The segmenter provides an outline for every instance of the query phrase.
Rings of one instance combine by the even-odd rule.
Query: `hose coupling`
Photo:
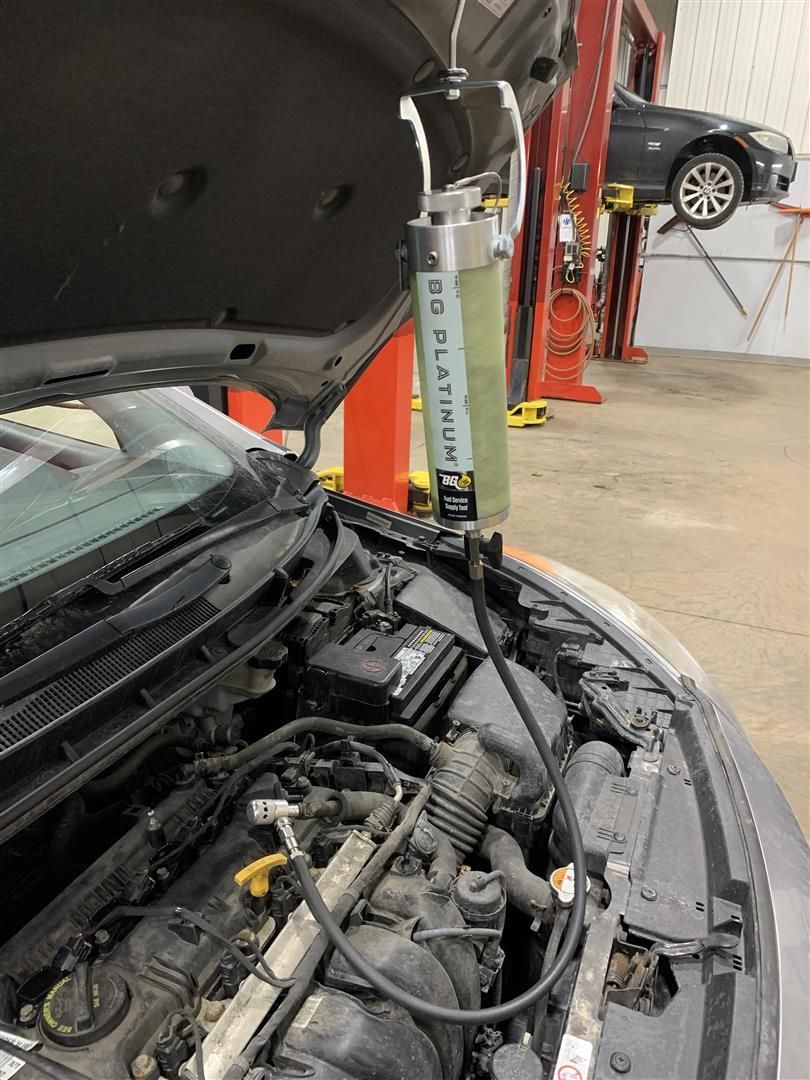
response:
[[[275,822],[276,831],[281,842],[291,860],[304,856],[298,844],[290,819],[287,817],[279,817]]]
[[[481,546],[483,538],[483,533],[479,530],[471,530],[464,533],[464,543],[470,580],[479,580],[483,579],[484,573],[483,564],[481,558]]]

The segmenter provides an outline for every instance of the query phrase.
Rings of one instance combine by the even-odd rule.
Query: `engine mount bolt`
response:
[[[226,1004],[224,1001],[212,1001],[206,1003],[202,1016],[203,1020],[209,1023],[213,1023],[219,1020],[225,1012]]]
[[[20,1023],[28,1025],[34,1022],[36,1014],[36,1008],[31,1004],[24,1004],[20,1010],[19,1015],[19,1019]]]
[[[148,1054],[142,1054],[134,1058],[130,1065],[130,1071],[134,1080],[152,1080],[152,1078],[159,1076],[158,1064],[155,1058]]]
[[[631,1068],[631,1059],[626,1053],[620,1052],[615,1052],[610,1056],[609,1063],[611,1068],[616,1072],[622,1074],[628,1073]]]
[[[613,837],[614,841],[618,842],[622,842],[626,841],[626,837],[624,833],[618,832],[614,832]]]
[[[669,764],[667,767],[667,772],[672,775],[676,776],[680,774],[681,770],[679,766],[675,764]]]
[[[656,890],[648,886],[643,886],[640,891],[641,898],[647,901],[655,901],[657,898],[657,894]]]

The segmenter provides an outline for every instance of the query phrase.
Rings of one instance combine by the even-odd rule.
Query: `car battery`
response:
[[[466,668],[466,657],[450,633],[427,626],[404,624],[399,630],[388,633],[364,628],[344,642],[326,645],[311,658],[305,677],[304,696],[308,705],[318,713],[370,723],[400,722],[423,727],[447,699]]]

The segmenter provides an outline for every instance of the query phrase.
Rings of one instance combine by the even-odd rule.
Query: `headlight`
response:
[[[785,136],[771,131],[764,130],[750,132],[748,136],[761,146],[774,152],[784,154],[789,153],[789,141]]]

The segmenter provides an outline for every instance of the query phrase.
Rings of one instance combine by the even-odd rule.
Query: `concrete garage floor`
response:
[[[510,430],[513,512],[503,531],[507,543],[571,565],[613,586],[650,611],[684,643],[727,695],[758,751],[784,790],[806,834],[810,836],[810,611],[808,561],[810,522],[808,369],[741,362],[656,356],[645,367],[594,363],[588,374],[607,399],[601,406],[551,402],[555,418],[543,429]],[[342,416],[338,413],[325,428],[320,468],[342,462]],[[411,468],[425,468],[421,416],[414,414]]]

